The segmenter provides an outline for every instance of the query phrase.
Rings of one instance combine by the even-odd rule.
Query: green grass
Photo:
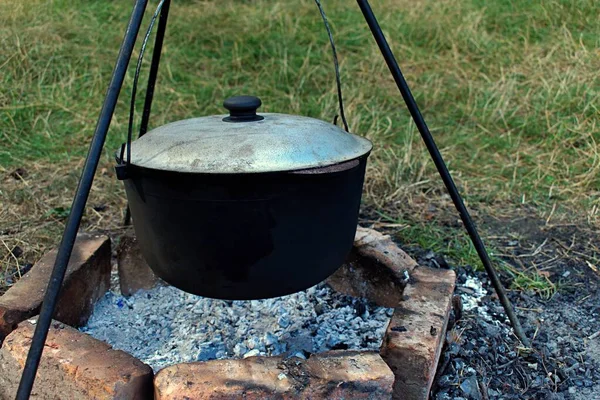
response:
[[[408,217],[399,217],[391,215],[385,212],[378,211],[377,213],[385,223],[391,223],[396,232],[394,236],[403,243],[408,243],[419,246],[424,249],[435,249],[435,251],[442,252],[445,256],[450,258],[451,262],[456,265],[470,265],[475,267],[480,264],[478,256],[466,232],[455,227],[437,223],[437,221],[426,221]]]
[[[557,214],[565,211],[597,223],[600,207],[600,110],[600,3],[594,0],[495,1],[469,0],[379,0],[372,4],[424,115],[456,179],[471,207],[531,205],[546,213],[556,204]],[[301,114],[331,121],[337,112],[331,53],[318,11],[312,0],[196,1],[175,0],[172,8],[150,126],[184,118],[223,112],[221,101],[232,94],[249,93],[262,97],[264,111]],[[49,168],[79,164],[87,149],[130,11],[131,1],[29,1],[5,0],[0,5],[0,163],[5,172],[19,166],[34,164]],[[442,186],[356,4],[352,1],[330,0],[322,2],[332,24],[340,58],[347,113],[352,130],[375,141],[366,184],[366,203],[378,208],[411,206],[413,199],[440,195]],[[453,239],[457,229],[437,228],[414,217],[401,217],[415,227],[405,238],[455,255],[460,261],[474,258],[464,236]],[[103,165],[110,168],[110,156],[125,138],[133,71],[131,67],[108,136]],[[61,195],[38,207],[44,213],[59,207],[68,207],[73,186],[55,174]],[[16,216],[10,213],[0,214],[0,225],[14,225],[17,218],[39,218],[38,214]],[[1,193],[4,201],[18,208],[28,203],[5,190]],[[124,196],[117,185],[107,184],[115,198]],[[109,173],[99,176],[99,184],[114,177]],[[143,83],[148,69],[149,55],[144,65]],[[140,91],[138,109],[144,99]]]
[[[506,269],[513,279],[512,288],[516,290],[527,290],[537,294],[541,297],[546,300],[550,299],[556,292],[559,289],[560,285],[551,281],[550,279],[534,271],[525,272],[519,271],[505,264]]]

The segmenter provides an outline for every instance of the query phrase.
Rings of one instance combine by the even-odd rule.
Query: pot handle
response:
[[[319,10],[324,23],[325,28],[328,34],[329,39],[332,50],[333,59],[336,78],[337,93],[340,112],[340,116],[346,132],[349,132],[349,130],[345,115],[343,103],[343,98],[342,93],[340,76],[339,69],[339,65],[336,48],[331,30],[325,13],[321,4],[320,0],[314,0]],[[337,124],[338,116],[336,115],[333,122],[335,126]]]
[[[118,165],[115,167],[117,178],[120,180],[128,179],[129,174],[128,173],[131,157],[131,147],[134,115],[135,111],[135,102],[138,82],[144,54],[153,28],[164,4],[164,0],[161,0],[156,9],[150,21],[148,28],[144,37],[138,58],[132,88],[128,128],[127,142],[122,144],[117,160]]]
[[[161,0],[155,12],[152,17],[144,38],[137,63],[132,88],[128,128],[127,142],[122,144],[117,160],[116,172],[118,180],[123,180],[128,178],[128,173],[131,157],[131,147],[136,94],[137,90],[137,86],[143,58],[151,32],[163,6],[165,0]],[[320,1],[321,0],[315,0],[325,26],[331,46],[336,78],[337,93],[341,119],[345,130],[349,132],[344,110],[338,59],[335,44],[329,23]],[[336,115],[333,122],[337,126],[338,116]]]

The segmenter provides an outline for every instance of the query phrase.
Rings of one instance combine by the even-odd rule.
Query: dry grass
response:
[[[600,5],[595,0],[530,2],[526,0],[486,2],[479,0],[418,1],[383,0],[372,3],[415,95],[445,157],[470,206],[483,213],[525,205],[533,206],[545,217],[582,219],[597,225],[600,214],[600,119],[598,109],[600,90]],[[13,276],[24,263],[33,262],[48,247],[57,243],[72,196],[129,13],[130,2],[30,1],[6,0],[0,3],[0,195],[3,206],[0,215],[0,276]],[[151,121],[152,126],[183,118],[222,112],[220,102],[235,93],[253,93],[262,97],[265,111],[287,112],[332,120],[337,111],[330,49],[313,1],[272,0],[230,1],[174,1]],[[475,261],[465,238],[453,227],[437,232],[438,215],[453,213],[436,173],[355,4],[340,0],[323,1],[332,23],[340,55],[347,114],[352,129],[376,142],[366,183],[367,204],[384,212],[386,222],[412,226],[403,237],[453,254],[460,260]],[[117,230],[124,203],[123,193],[112,172],[110,154],[124,140],[132,74],[130,70],[111,128],[102,165],[86,213],[84,229]],[[10,174],[20,166],[30,173],[23,179],[14,179]],[[8,250],[17,245],[25,251],[17,260]],[[106,211],[94,211],[97,205],[107,205]]]
[[[0,183],[3,208],[0,212],[0,279],[0,294],[5,284],[9,285],[20,277],[22,269],[33,263],[46,251],[60,240],[83,160],[78,161],[64,164],[54,164],[33,162],[28,164],[26,169],[18,170],[23,176],[0,168]],[[110,163],[104,160],[97,174],[82,224],[83,229],[93,231],[103,231],[112,235],[120,233],[125,203],[118,181],[112,179],[113,172]]]

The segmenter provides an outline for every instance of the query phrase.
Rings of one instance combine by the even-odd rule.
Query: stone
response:
[[[260,353],[261,352],[257,349],[252,349],[243,355],[244,360],[246,358],[258,356]]]
[[[83,326],[91,314],[95,303],[109,289],[111,266],[111,249],[110,240],[107,236],[80,233],[77,237],[64,279],[54,318],[62,322],[75,327]],[[43,256],[32,269],[28,272],[0,298],[0,342],[21,322],[39,313],[57,254],[57,250],[52,250]]]
[[[234,354],[236,357],[240,357],[244,355],[248,350],[246,346],[242,343],[237,343],[234,347],[234,351],[233,349]]]
[[[386,307],[396,307],[402,299],[403,291],[412,270],[417,267],[417,263],[394,243],[389,235],[384,235],[372,229],[358,227],[356,234],[353,248],[344,265],[328,278],[327,283],[338,292],[352,296],[366,298],[378,305]]]
[[[120,289],[123,296],[130,296],[140,290],[147,290],[152,288],[158,284],[160,280],[153,272],[148,265],[143,257],[136,237],[131,232],[123,235],[120,240],[117,250],[117,260]]]
[[[470,376],[464,380],[460,385],[461,390],[468,400],[481,400],[482,396],[479,388],[477,380],[475,376]]]
[[[313,355],[309,359],[274,357],[252,357],[240,360],[214,360],[202,363],[191,363],[177,364],[161,370],[155,378],[155,400],[211,399],[230,400],[243,398],[247,400],[268,399],[325,399],[330,400],[353,399],[369,399],[378,400],[391,399],[394,376],[388,367],[378,354],[370,352],[332,351]]]
[[[37,399],[57,399],[61,398],[78,399],[137,399],[142,400],[152,398],[153,386],[153,374],[151,368],[123,351],[113,349],[108,345],[60,322],[53,321],[48,336],[31,397]],[[35,327],[33,323],[26,321],[19,324],[18,328],[7,336],[0,350],[0,399],[14,399]]]
[[[395,375],[394,394],[394,399],[411,400],[424,400],[429,398],[429,394],[442,348],[449,316],[456,277],[454,271],[424,267],[413,268],[411,275],[411,281],[404,291],[404,299],[396,309],[386,332],[380,353]]]

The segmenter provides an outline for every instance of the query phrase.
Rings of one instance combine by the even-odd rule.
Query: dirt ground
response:
[[[533,339],[534,350],[523,349],[509,327],[507,319],[484,272],[474,271],[472,266],[449,266],[444,258],[427,250],[409,246],[404,248],[420,263],[435,267],[449,267],[455,269],[458,277],[457,294],[468,294],[473,291],[466,282],[474,278],[480,281],[487,292],[480,300],[476,309],[461,312],[455,309],[453,318],[431,397],[438,400],[463,399],[600,399],[600,275],[597,268],[600,255],[600,237],[594,228],[583,223],[553,223],[537,217],[529,210],[522,210],[521,214],[503,218],[484,217],[480,223],[487,242],[497,252],[496,256],[509,264],[501,272],[502,280],[516,309],[528,337]],[[539,280],[525,279],[515,272],[528,272]]]

